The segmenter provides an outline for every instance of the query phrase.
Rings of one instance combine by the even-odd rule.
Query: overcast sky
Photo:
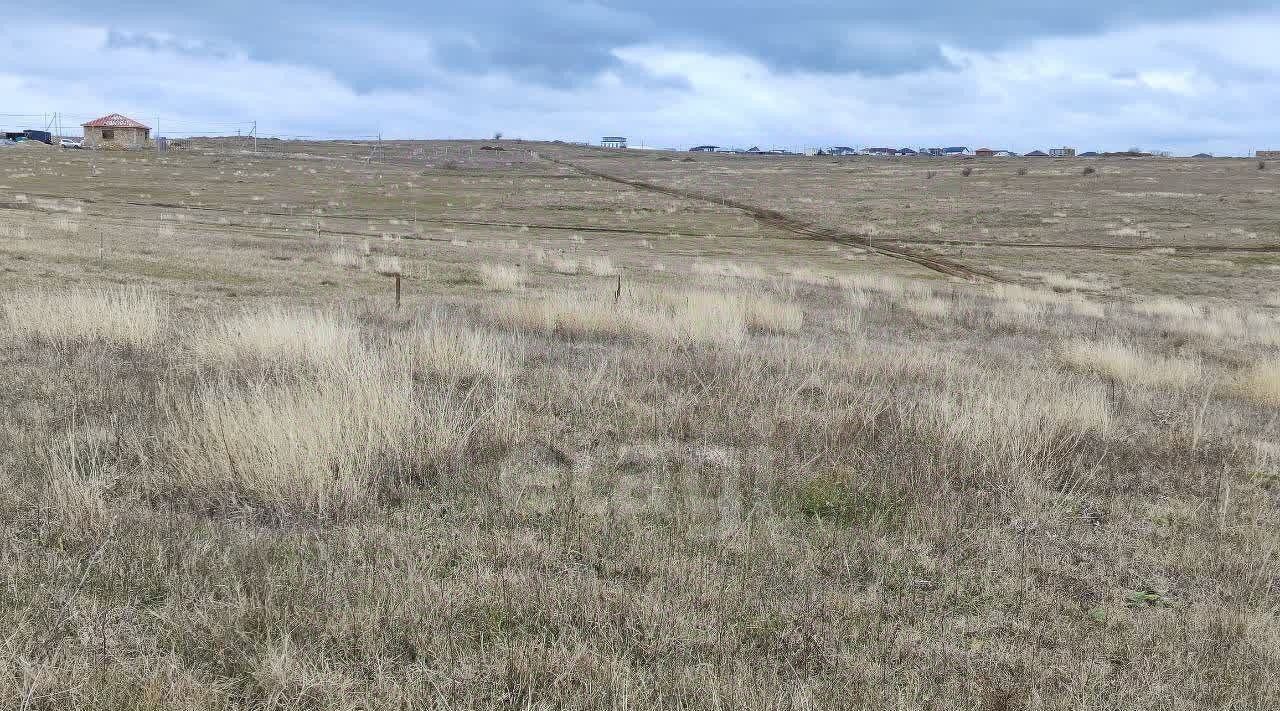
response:
[[[174,2],[51,0],[0,27],[0,114],[63,112],[74,124],[114,110],[160,127],[162,135],[231,132],[256,119],[263,134],[426,138],[483,137],[500,130],[509,137],[598,141],[602,135],[625,135],[634,143],[683,148],[702,143],[746,147],[979,145],[1023,151],[1065,144],[1087,149],[1142,148],[1229,154],[1280,145],[1280,3],[1245,0],[1083,0],[1030,10],[1025,0],[984,1],[783,0],[697,0],[397,2],[393,0],[286,2],[232,0],[189,7]],[[9,126],[40,118],[0,117]]]

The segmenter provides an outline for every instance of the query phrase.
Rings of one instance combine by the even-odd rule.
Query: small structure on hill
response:
[[[94,149],[141,149],[149,147],[151,142],[150,132],[151,128],[137,121],[117,113],[113,113],[81,125],[84,131],[84,147]]]
[[[627,137],[611,136],[602,137],[601,146],[607,148],[627,148]]]

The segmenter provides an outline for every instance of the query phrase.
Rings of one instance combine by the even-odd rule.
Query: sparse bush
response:
[[[382,256],[378,258],[374,268],[375,273],[380,275],[389,277],[403,274],[401,262],[399,258],[394,256]]]
[[[343,248],[338,248],[331,251],[329,255],[329,260],[332,265],[348,269],[358,269],[362,268],[364,261],[360,254]]]
[[[579,263],[576,259],[565,257],[552,257],[550,261],[550,270],[555,273],[565,275],[576,275],[579,271]]]
[[[524,289],[525,277],[524,270],[517,266],[509,265],[482,264],[478,268],[479,281],[485,288],[496,291],[518,291]]]
[[[763,280],[768,276],[765,270],[755,264],[745,264],[729,261],[695,261],[691,267],[692,274],[708,277]]]
[[[618,268],[613,265],[611,258],[607,255],[596,256],[588,257],[583,260],[583,267],[591,274],[595,276],[616,276],[619,272]]]
[[[951,304],[937,297],[927,296],[929,297],[914,298],[903,302],[902,307],[921,318],[928,319],[939,319],[944,318],[950,314],[952,309]]]
[[[970,177],[973,173],[973,168],[970,166],[965,166],[961,171],[961,175],[965,177]]]
[[[53,226],[56,231],[68,234],[78,234],[81,225],[68,217],[64,216],[60,216],[54,220]]]
[[[1021,177],[1028,175],[1028,169],[1025,167],[1019,167],[1016,172],[1016,175]]]
[[[1087,176],[1096,174],[1096,169],[1091,166],[1086,166],[1083,170],[1083,175]]]

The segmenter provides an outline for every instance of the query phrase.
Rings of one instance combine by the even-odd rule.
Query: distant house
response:
[[[1048,154],[1038,150],[1025,154],[1025,157],[1049,157]]]
[[[863,150],[863,153],[867,155],[879,155],[883,156],[892,155],[896,155],[897,153],[896,149],[884,147],[871,147]]]
[[[905,156],[914,156],[918,155],[917,151],[910,148],[904,148],[906,147],[898,149],[898,155]]]
[[[1087,152],[1080,153],[1077,157],[1088,158],[1095,158],[1100,157],[1099,153],[1092,151],[1085,151]]]
[[[945,149],[940,147],[934,147],[936,148],[921,149],[920,153],[925,154],[936,157],[945,155]]]
[[[148,147],[150,143],[150,127],[117,113],[113,113],[83,124],[82,125],[84,136],[83,144],[85,148],[98,149],[139,149]]]
[[[974,155],[978,157],[994,157],[996,153],[995,149],[985,148],[980,148],[974,151]]]
[[[697,146],[690,149],[689,148],[690,152],[715,152],[719,150],[719,146],[709,145],[703,145],[701,146]]]
[[[1280,150],[1257,150],[1255,156],[1256,158],[1265,159],[1280,160]]]
[[[1211,154],[1205,153],[1200,153],[1193,156],[1193,158],[1202,159],[1206,159],[1215,157]]]
[[[601,146],[607,148],[627,148],[627,137],[606,136],[601,139]]]
[[[942,149],[944,156],[959,156],[968,155],[970,152],[968,147],[949,147]]]
[[[1076,157],[1076,149],[1069,147],[1063,147],[1061,148],[1054,148],[1049,150],[1049,155],[1053,157],[1064,158]]]
[[[851,147],[843,146],[837,146],[826,149],[827,154],[834,156],[844,156],[855,155],[857,154],[857,150]]]
[[[1017,157],[1018,154],[1012,151],[1006,150],[997,150],[993,153],[995,157]]]

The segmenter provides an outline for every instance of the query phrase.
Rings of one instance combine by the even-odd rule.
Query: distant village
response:
[[[688,148],[688,152],[767,156],[861,156],[886,157],[996,158],[1028,157],[1061,158],[1136,157],[1172,157],[1168,151],[1143,151],[1136,148],[1119,152],[1078,151],[1075,147],[1057,147],[1020,154],[1006,149],[983,147],[972,149],[967,146],[925,147],[861,147],[839,146],[805,149],[801,151],[776,148],[766,149],[756,146],[745,148],[733,148],[707,144]],[[152,127],[121,114],[113,113],[81,124],[83,138],[68,137],[62,134],[61,125],[48,124],[44,129],[25,129],[13,131],[0,131],[0,147],[37,144],[56,145],[64,148],[112,150],[165,149],[167,142],[165,138],[152,135]],[[680,150],[671,148],[662,149],[630,144],[626,136],[605,136],[599,142],[600,147],[619,149]],[[1257,150],[1255,156],[1261,159],[1280,159],[1280,150]],[[1213,154],[1199,153],[1191,158],[1214,158]]]
[[[929,147],[912,148],[835,146],[822,148],[811,148],[800,151],[781,149],[763,149],[758,146],[746,148],[732,148],[713,145],[700,145],[687,149],[691,152],[771,156],[862,156],[887,157],[999,158],[1006,157],[1083,158],[1114,157],[1173,157],[1169,151],[1143,151],[1139,149],[1117,152],[1081,151],[1072,147],[1061,147],[1033,151],[1023,154],[1004,149],[984,147],[974,149],[967,146]],[[646,148],[643,146],[629,146],[627,138],[618,136],[605,136],[600,142],[600,146],[607,148]],[[1272,151],[1257,151],[1257,157],[1276,157],[1280,152]],[[1189,157],[1198,158],[1213,158],[1213,154],[1201,153]]]

